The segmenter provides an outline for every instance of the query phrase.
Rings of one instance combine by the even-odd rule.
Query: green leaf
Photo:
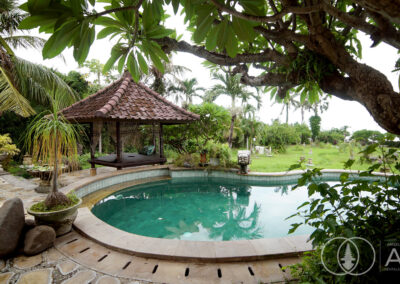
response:
[[[139,64],[140,68],[143,72],[144,73],[147,75],[148,73],[148,66],[146,61],[140,52],[137,52],[137,57]]]
[[[101,16],[102,17],[98,17],[94,22],[94,24],[99,25],[111,27],[111,26],[123,28],[124,26],[119,22],[109,17]]]
[[[140,72],[136,61],[134,56],[133,52],[128,55],[127,66],[130,73],[135,81],[136,82],[138,82],[140,78]]]
[[[120,58],[123,53],[119,45],[115,45],[112,49],[111,54],[111,56],[106,63],[103,68],[103,72],[108,72],[119,58]]]
[[[218,26],[217,44],[217,46],[221,49],[219,50],[224,50],[226,43],[228,39],[228,22],[225,18],[225,20],[221,22]]]
[[[218,34],[219,26],[213,26],[211,30],[206,39],[206,41],[205,45],[207,50],[210,51],[214,51],[217,45]]]
[[[177,14],[179,8],[180,0],[172,0],[172,4],[174,12],[174,14]]]
[[[89,23],[84,21],[82,24],[81,28],[81,32],[77,42],[74,45],[74,58],[79,62],[77,63],[82,64],[86,59],[89,52],[90,47],[92,44],[95,38],[95,27],[93,26],[89,28]]]
[[[174,30],[170,29],[165,29],[165,28],[158,25],[154,25],[151,30],[147,31],[146,32],[146,36],[149,38],[157,39],[162,38],[168,36],[174,32]]]
[[[227,30],[227,35],[226,33],[227,39],[225,45],[226,50],[229,56],[233,58],[234,57],[237,55],[238,51],[238,42],[231,24],[229,22]]]
[[[240,40],[250,42],[256,37],[256,35],[253,29],[251,22],[235,17],[233,17],[232,23],[234,31]]]
[[[108,36],[113,33],[117,33],[121,32],[121,29],[120,29],[116,27],[107,27],[103,29],[97,34],[97,39],[102,39]]]
[[[76,21],[72,21],[65,24],[57,31],[51,36],[44,46],[42,52],[44,59],[52,58],[60,54],[72,41],[74,37],[79,36],[79,26]]]
[[[214,20],[214,17],[213,12],[215,8],[215,6],[209,5],[202,5],[199,9],[197,15],[197,20],[195,32],[193,34],[193,38],[195,42],[199,43],[203,41],[207,34],[209,32]]]
[[[28,17],[21,21],[18,27],[20,29],[32,29],[41,26],[45,26],[54,24],[58,20],[57,15],[51,14],[43,14],[41,15],[36,15]]]
[[[119,59],[118,64],[118,69],[119,73],[122,73],[123,70],[125,65],[126,59],[128,54],[125,54]]]

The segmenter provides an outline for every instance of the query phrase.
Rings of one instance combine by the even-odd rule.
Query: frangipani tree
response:
[[[67,157],[72,160],[77,158],[78,130],[79,124],[71,124],[59,113],[61,104],[59,98],[60,94],[56,93],[51,99],[51,109],[40,114],[31,122],[26,135],[26,148],[32,151],[32,157],[34,161],[48,164],[53,169],[52,178],[52,183],[51,190],[45,200],[45,204],[48,209],[59,205],[68,205],[70,202],[69,198],[61,192],[58,191],[58,175],[60,174],[62,158]]]
[[[59,0],[51,1],[29,0],[21,7],[32,15],[21,23],[20,27],[27,29],[39,27],[40,31],[50,33],[51,37],[44,46],[43,52],[44,58],[51,58],[62,52],[67,47],[73,47],[75,59],[79,62],[84,61],[96,36],[96,27],[103,27],[97,35],[97,39],[109,37],[119,39],[111,51],[111,56],[106,65],[106,69],[116,64],[121,72],[126,65],[135,79],[139,80],[140,70],[147,74],[150,61],[162,72],[163,68],[162,61],[168,61],[166,54],[172,51],[187,52],[222,66],[232,66],[234,72],[241,73],[241,83],[253,86],[276,86],[282,94],[301,85],[309,85],[342,99],[356,101],[363,105],[383,128],[400,135],[400,96],[385,75],[373,67],[360,62],[363,47],[358,37],[359,32],[365,33],[373,41],[372,48],[383,42],[395,48],[400,49],[400,0],[394,0],[300,0],[240,0],[236,1],[220,0],[160,0],[156,1],[142,0],[101,0],[107,4],[98,9],[96,0]],[[181,40],[174,31],[165,27],[166,9],[171,4],[175,14],[182,8],[186,24],[195,44]],[[252,66],[264,70],[260,73],[252,73]],[[396,61],[394,57],[393,68]]]

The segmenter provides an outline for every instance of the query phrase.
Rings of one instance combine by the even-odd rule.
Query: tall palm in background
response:
[[[17,8],[17,1],[9,0],[0,0],[0,111],[12,111],[21,116],[28,116],[34,114],[35,112],[31,104],[32,102],[46,105],[50,105],[50,93],[59,93],[61,106],[66,106],[72,103],[75,99],[75,95],[73,91],[65,82],[49,69],[45,67],[20,58],[15,55],[14,50],[20,48],[30,48],[41,49],[46,40],[34,36],[17,34],[19,24],[27,15]]]
[[[241,76],[240,74],[232,75],[230,70],[224,70],[223,68],[223,72],[213,72],[211,77],[215,80],[220,82],[213,86],[206,96],[210,97],[213,100],[222,95],[228,95],[231,99],[231,121],[229,134],[228,141],[229,146],[232,147],[232,142],[234,126],[235,121],[237,117],[242,111],[242,107],[236,108],[236,100],[240,100],[243,106],[247,102],[252,98],[256,100],[257,104],[257,108],[260,108],[261,100],[258,93],[254,93],[248,90],[240,81]]]
[[[198,82],[196,78],[192,78],[190,79],[186,79],[179,82],[178,81],[178,86],[173,86],[169,89],[175,94],[175,101],[178,102],[179,100],[184,101],[184,106],[188,106],[188,105],[193,103],[193,98],[196,97],[201,97],[201,96],[198,91],[205,91],[205,89],[201,87],[198,87]]]

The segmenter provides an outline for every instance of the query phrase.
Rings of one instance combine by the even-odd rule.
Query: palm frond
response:
[[[26,49],[31,48],[39,50],[41,50],[46,42],[46,40],[39,37],[24,35],[18,35],[20,36],[15,36],[5,37],[3,38],[9,45],[15,49],[19,48],[23,48]]]
[[[76,101],[76,95],[66,82],[64,81],[52,71],[48,68],[38,64],[33,63],[18,57],[14,57],[13,60],[14,65],[16,82],[22,94],[26,96],[29,99],[33,99],[39,102],[48,102],[50,98],[56,98],[62,108],[68,106]]]
[[[26,117],[35,113],[35,112],[30,105],[29,101],[22,95],[14,85],[11,79],[7,74],[5,70],[0,66],[0,111],[12,111],[19,115]]]
[[[14,11],[0,12],[0,33],[3,34],[7,35],[11,35],[18,30],[19,23],[27,16],[25,13],[21,13],[21,12],[17,10],[12,10]]]

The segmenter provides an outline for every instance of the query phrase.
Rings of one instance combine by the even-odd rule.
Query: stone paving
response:
[[[65,283],[78,284],[82,283],[103,284],[129,283],[133,284],[152,283],[287,283],[291,277],[288,271],[283,271],[281,267],[298,262],[300,258],[296,257],[251,262],[219,263],[186,263],[163,260],[143,258],[111,250],[84,237],[73,230],[72,232],[57,239],[54,247],[38,255],[29,257],[19,254],[5,260],[0,260],[0,284],[11,283],[43,284],[52,283]],[[24,202],[25,210],[33,203],[44,199],[47,194],[39,194],[34,191],[38,181],[27,180],[9,175],[0,175],[0,207],[7,198],[19,196]],[[62,175],[61,182],[64,186],[89,176],[89,170],[81,171]],[[113,168],[102,167],[97,169],[99,175],[114,170]],[[32,218],[28,214],[26,218]]]

